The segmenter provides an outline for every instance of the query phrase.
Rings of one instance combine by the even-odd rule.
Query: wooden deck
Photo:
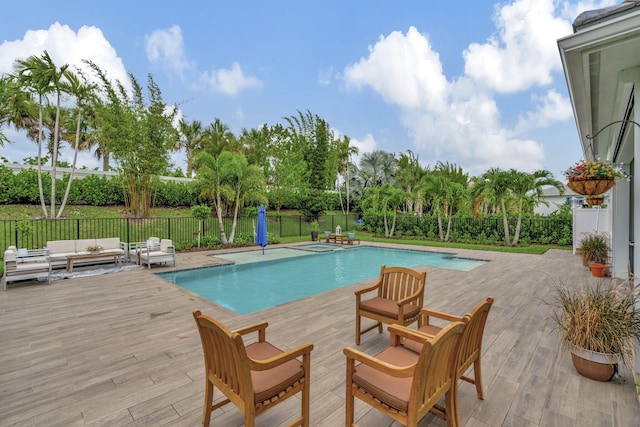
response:
[[[200,426],[204,381],[204,371],[200,342],[191,312],[196,307],[234,328],[261,320],[268,320],[267,338],[285,350],[306,341],[312,342],[311,426],[344,426],[345,362],[342,348],[354,345],[354,291],[361,283],[249,315],[238,315],[158,277],[152,273],[173,268],[155,266],[151,269],[56,281],[52,284],[15,285],[0,294],[0,426]],[[496,298],[486,326],[483,351],[483,372],[486,400],[477,400],[474,386],[460,382],[460,413],[463,426],[631,426],[640,423],[640,408],[629,368],[621,367],[621,379],[603,384],[577,375],[568,356],[560,351],[558,338],[549,319],[550,308],[540,300],[548,296],[548,286],[553,279],[580,282],[592,279],[578,257],[567,251],[554,250],[540,256],[458,250],[460,256],[487,259],[491,261],[469,273],[428,267],[425,306],[462,314],[488,295]],[[297,397],[257,417],[259,426],[280,426],[291,420],[300,408]],[[391,419],[356,401],[356,420],[362,427],[395,426]],[[231,405],[213,413],[212,425],[243,426],[242,415]],[[359,349],[372,354],[387,345],[388,333],[373,332],[364,335]],[[178,254],[178,268],[215,264],[217,260],[202,253]],[[429,415],[421,421],[420,426],[443,426],[445,422]],[[371,270],[372,281],[380,270]]]

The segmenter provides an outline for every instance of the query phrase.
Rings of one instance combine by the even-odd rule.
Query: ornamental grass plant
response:
[[[609,239],[607,233],[585,233],[580,242],[584,264],[587,265],[591,262],[601,264],[606,264],[608,257],[608,253],[609,249],[608,242]]]
[[[563,348],[570,351],[573,346],[595,352],[619,355],[625,365],[630,366],[634,341],[640,342],[640,312],[636,307],[635,303],[637,295],[632,289],[627,282],[610,286],[600,282],[595,285],[589,284],[574,288],[562,283],[554,285],[554,300],[550,303],[554,308],[553,318],[561,335]]]

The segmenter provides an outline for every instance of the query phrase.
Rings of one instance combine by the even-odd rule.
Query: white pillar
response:
[[[640,220],[636,221],[640,214],[640,127],[633,125],[633,129],[634,147],[633,151],[634,165],[633,171],[631,171],[633,182],[633,216],[630,220],[633,225],[633,239],[634,243],[633,258],[632,262],[634,274],[639,276],[640,272]],[[636,342],[634,346],[635,372],[640,375],[640,343]],[[640,76],[635,72],[634,99],[640,101]],[[633,114],[633,119],[636,123],[640,123],[640,105],[634,105]],[[636,299],[636,307],[640,308],[640,301]],[[638,279],[634,279],[634,286],[638,283]]]

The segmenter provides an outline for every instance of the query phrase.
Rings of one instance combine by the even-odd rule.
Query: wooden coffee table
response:
[[[89,253],[85,254],[71,255],[67,256],[67,271],[72,273],[73,267],[73,262],[79,260],[83,260],[103,258],[109,258],[109,257],[113,258],[116,265],[121,265],[121,254],[117,253]]]

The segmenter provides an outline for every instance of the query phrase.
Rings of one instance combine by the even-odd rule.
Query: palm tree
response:
[[[512,168],[509,172],[511,176],[512,188],[517,214],[517,223],[512,245],[516,245],[518,243],[521,227],[521,219],[525,206],[535,207],[539,203],[549,204],[543,199],[543,187],[548,186],[552,186],[559,190],[560,194],[564,194],[564,185],[553,177],[552,173],[546,170],[540,170],[530,173],[520,172]]]
[[[222,245],[233,243],[238,212],[241,206],[244,206],[245,201],[256,201],[262,203],[267,203],[264,194],[264,180],[262,172],[257,166],[248,164],[244,155],[227,151],[223,151],[219,156],[215,157],[205,151],[197,155],[194,165],[197,171],[196,178],[200,185],[201,189],[200,197],[213,202],[218,221]],[[225,208],[231,206],[234,210],[234,218],[231,232],[228,239],[224,228],[223,215]]]
[[[422,178],[429,171],[428,167],[424,168],[420,165],[418,157],[411,150],[407,150],[407,152],[400,155],[398,162],[398,171],[395,176],[395,182],[397,186],[404,189],[407,193],[416,195],[415,197],[407,199],[407,212],[415,212],[418,217],[422,217],[423,211],[422,190],[419,185]]]
[[[50,216],[53,218],[55,214],[55,195],[57,158],[58,154],[59,133],[61,102],[63,90],[63,79],[69,66],[68,63],[57,68],[46,49],[40,57],[32,56],[24,60],[17,60],[15,67],[20,81],[38,93],[40,106],[48,93],[53,93],[55,96],[56,115],[53,136],[53,148],[51,162],[52,167],[51,178],[51,209]],[[41,188],[41,171],[40,165],[42,136],[40,131],[38,139],[39,148],[38,151],[39,182]],[[46,216],[47,214],[44,205],[44,197],[41,189],[41,202]],[[40,130],[42,125],[42,116],[40,116]]]
[[[204,131],[201,139],[202,143],[202,149],[205,150],[215,157],[219,156],[224,151],[232,151],[240,153],[242,152],[242,146],[237,141],[233,133],[230,131],[228,126],[222,122],[219,118],[215,118],[214,120]]]
[[[512,177],[510,173],[499,168],[491,168],[477,179],[471,189],[472,195],[475,200],[482,200],[490,204],[494,204],[500,207],[501,213],[502,211],[505,245],[511,246],[507,213],[507,202],[511,194],[511,181]]]
[[[91,102],[95,97],[98,86],[88,82],[86,78],[82,75],[82,79],[78,76],[70,71],[66,71],[66,79],[63,88],[66,92],[74,95],[76,100],[75,131],[73,135],[75,140],[74,147],[74,153],[70,175],[67,184],[64,196],[62,201],[56,218],[60,218],[64,210],[69,194],[75,171],[77,159],[77,155],[80,148],[80,142],[83,134],[87,135],[87,132],[82,132],[83,126],[83,111],[87,109]]]
[[[365,191],[365,197],[362,203],[364,208],[372,209],[383,213],[383,218],[385,233],[385,237],[392,237],[395,231],[398,208],[406,201],[407,194],[403,189],[394,188],[390,183],[386,183],[382,186],[370,187]],[[390,211],[392,214],[392,223],[389,227],[388,214]]]
[[[11,124],[17,129],[26,129],[37,125],[36,114],[36,105],[29,93],[22,90],[17,80],[17,77],[12,75],[2,75],[0,78],[0,128],[5,124],[9,125]],[[9,142],[4,134],[0,131],[0,148],[5,142]]]
[[[343,177],[345,183],[346,201],[346,215],[349,216],[350,195],[349,180],[349,173],[351,162],[351,156],[358,153],[358,148],[350,145],[350,138],[344,135],[342,140],[337,142],[337,158],[336,167],[338,175]],[[340,196],[341,204],[342,202],[342,197]],[[340,190],[340,186],[338,186],[339,192]]]
[[[363,154],[359,166],[359,172],[364,183],[364,188],[379,186],[385,183],[393,183],[398,167],[397,161],[392,153],[379,150]]]
[[[184,148],[185,150],[187,164],[186,167],[186,177],[192,177],[194,156],[202,147],[203,129],[201,121],[195,120],[190,123],[183,119],[180,119],[179,126],[180,140],[176,142],[175,148],[178,149]]]
[[[43,134],[42,130],[43,118],[43,109],[46,98],[46,94],[50,91],[50,85],[48,80],[46,80],[44,71],[46,67],[46,62],[41,58],[36,56],[32,56],[23,60],[16,60],[14,64],[14,69],[16,73],[16,77],[19,84],[26,89],[35,92],[38,96],[38,104],[39,108],[38,119],[37,135],[36,139],[38,147],[37,156],[38,178],[38,186],[41,205],[45,218],[48,214],[45,203],[43,190],[41,165],[42,153],[42,144]]]

